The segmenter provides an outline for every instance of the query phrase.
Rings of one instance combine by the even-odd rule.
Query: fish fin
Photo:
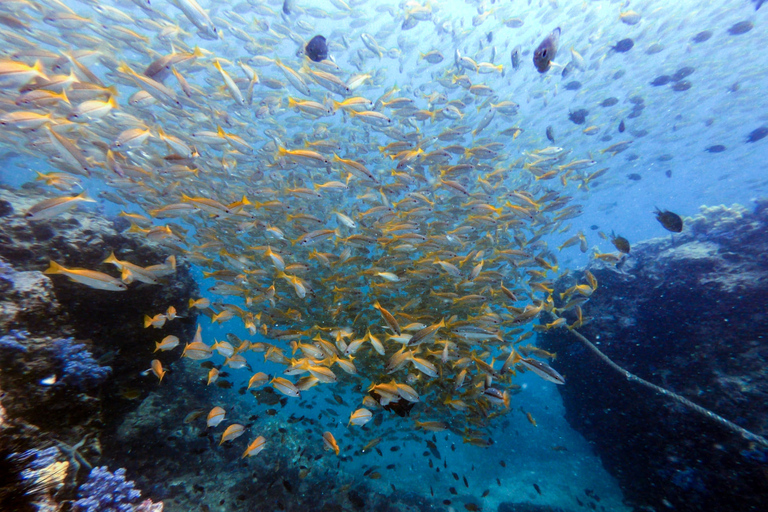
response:
[[[47,274],[58,274],[63,273],[64,269],[64,267],[63,267],[54,261],[52,259],[49,264],[49,268],[42,273]]]

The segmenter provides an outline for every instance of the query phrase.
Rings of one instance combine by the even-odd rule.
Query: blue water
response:
[[[103,43],[87,60],[89,68],[107,84],[118,84],[120,107],[105,118],[64,133],[97,162],[105,159],[100,143],[109,144],[120,130],[134,125],[129,114],[155,132],[158,126],[190,142],[192,129],[215,130],[217,125],[251,143],[254,151],[244,154],[195,141],[201,154],[199,176],[179,179],[179,190],[228,203],[275,186],[269,197],[312,210],[312,205],[289,197],[284,189],[340,178],[337,172],[302,175],[303,168],[274,168],[276,145],[298,150],[314,130],[325,128],[342,149],[338,156],[366,163],[391,185],[393,162],[375,148],[395,141],[340,112],[313,120],[287,109],[287,97],[326,102],[345,99],[308,80],[312,93],[305,97],[289,84],[276,90],[257,84],[252,105],[238,105],[211,62],[217,56],[245,95],[249,81],[236,62],[249,62],[262,79],[287,80],[275,65],[259,67],[250,59],[260,52],[299,71],[307,60],[296,56],[303,46],[284,32],[306,41],[315,34],[324,34],[343,81],[360,72],[372,77],[353,93],[375,101],[397,85],[392,97],[411,98],[419,109],[439,110],[446,104],[426,100],[434,92],[465,103],[461,119],[424,121],[392,116],[401,131],[419,134],[427,152],[454,143],[469,148],[493,142],[504,143],[490,170],[505,170],[502,187],[560,191],[584,211],[543,237],[564,271],[587,264],[592,250],[615,251],[599,232],[619,234],[634,242],[668,235],[652,214],[656,207],[693,218],[704,205],[748,204],[767,193],[766,139],[747,143],[750,132],[767,124],[768,60],[763,58],[767,12],[748,1],[600,1],[478,2],[450,0],[422,4],[366,1],[344,3],[298,1],[293,15],[279,15],[283,2],[199,2],[223,36],[218,40],[202,37],[178,8],[165,1],[152,2],[153,14],[128,1],[104,2],[140,21],[124,25],[149,39],[131,45],[118,38],[120,23],[95,12],[89,2],[64,1],[46,6],[57,13],[69,9],[95,21],[76,27],[50,27],[32,8],[4,8],[33,27],[22,33],[33,47],[62,52],[37,31],[49,31],[71,50],[82,49],[71,35],[80,31]],[[434,434],[442,460],[422,454],[433,433],[413,430],[412,420],[389,417],[378,427],[347,428],[348,417],[374,382],[364,374],[357,378],[363,392],[340,385],[318,385],[266,417],[249,393],[237,394],[252,373],[228,369],[233,389],[206,388],[210,403],[225,403],[243,412],[258,409],[265,424],[279,424],[292,414],[314,419],[328,406],[339,413],[319,420],[322,429],[333,433],[347,459],[333,478],[345,483],[364,482],[386,495],[392,487],[438,500],[451,499],[454,510],[472,502],[493,511],[503,502],[528,502],[574,510],[576,498],[588,503],[583,490],[594,490],[606,510],[626,510],[619,487],[586,442],[564,419],[564,409],[555,385],[529,372],[513,379],[523,390],[511,397],[510,411],[490,428],[491,448],[474,447],[449,430]],[[127,104],[137,87],[114,69],[124,61],[140,72],[157,56],[172,52],[171,44],[158,38],[160,19],[187,32],[172,49],[188,51],[198,45],[209,56],[176,66],[198,92],[182,112],[157,106],[137,110]],[[4,125],[0,131],[0,183],[16,189],[35,179],[36,172],[66,171],[43,128],[29,132]],[[157,192],[175,180],[147,178],[148,188],[134,188],[101,168],[90,177],[79,176],[83,188],[99,202],[78,207],[110,218],[122,211],[146,215],[151,208],[180,201],[180,194]],[[504,67],[504,73],[477,74],[463,69],[475,83],[483,83],[493,90],[493,102],[514,101],[520,108],[514,117],[498,113],[481,134],[443,143],[435,138],[447,127],[475,128],[489,109],[484,100],[450,85],[456,74],[455,53]],[[580,159],[596,160],[595,165],[568,176],[564,187],[558,178],[539,188],[523,165],[530,152],[554,145],[571,152],[561,164]],[[563,31],[553,67],[543,75],[531,63],[533,49],[557,26]],[[237,318],[219,326],[200,315],[204,341],[224,340],[228,332],[257,343],[268,339],[248,332]],[[169,150],[156,136],[128,155],[152,175]],[[360,199],[363,187],[322,199],[323,204],[355,214],[374,205]],[[204,228],[217,225],[203,214],[191,221],[169,219],[188,230],[187,239],[199,245],[210,237]],[[676,91],[669,85],[654,87],[649,82],[691,66],[689,90]],[[203,278],[199,264],[192,269],[204,297],[245,308],[242,298],[208,293],[215,280]],[[251,369],[277,375],[283,366],[264,362],[263,354],[246,353]],[[554,249],[581,230],[585,234],[589,251]],[[4,87],[2,112],[14,111],[18,85]],[[439,172],[409,169],[405,172],[425,175],[429,190],[439,190]],[[282,106],[257,119],[256,108],[271,97]],[[582,55],[585,65],[563,77],[562,70],[574,59],[571,49]],[[577,187],[578,180],[605,166],[609,171],[586,187]],[[286,244],[280,253],[301,262],[307,252]],[[359,448],[385,431],[377,452],[359,453]],[[362,36],[368,33],[382,49],[382,58],[365,48]],[[609,49],[623,38],[633,38],[634,47],[624,54]],[[575,125],[567,114],[582,108],[589,110],[585,124]],[[631,9],[642,16],[637,24],[622,23],[618,15]],[[613,156],[603,150],[620,141],[632,141],[628,149]],[[429,65],[419,54],[439,50],[445,60]],[[729,34],[730,27],[748,20],[754,27],[742,34]],[[522,51],[520,68],[513,69],[509,54],[518,45]],[[499,133],[516,125],[524,130],[515,140]],[[223,229],[218,235],[232,247],[239,239]],[[63,105],[50,110],[63,122],[70,108]],[[422,17],[414,29],[402,30],[408,16]],[[164,82],[179,95],[184,94],[172,75]],[[699,44],[691,38],[708,29],[713,35]],[[103,197],[116,191],[127,204],[121,205]],[[373,480],[362,475],[373,466],[383,477]],[[330,405],[335,391],[345,399],[343,407]],[[629,117],[640,98],[644,106],[640,116]],[[605,108],[599,103],[613,96],[619,103]],[[491,11],[476,28],[472,17]],[[461,178],[473,186],[480,172]],[[272,32],[260,30],[254,20],[271,25]],[[578,90],[565,89],[574,79],[582,84]],[[713,145],[726,146],[723,152],[706,151]],[[523,21],[519,28],[509,26],[515,16]],[[341,225],[329,217],[325,222],[331,229]],[[447,197],[438,193],[436,212]],[[172,371],[162,385],[174,386]],[[586,127],[595,127],[596,136],[583,133]],[[253,440],[256,430],[236,441]],[[261,456],[281,447],[276,441]],[[551,125],[554,143],[544,135]],[[8,53],[19,50],[10,39]],[[47,187],[52,196],[65,194]],[[397,471],[383,469],[397,463]]]

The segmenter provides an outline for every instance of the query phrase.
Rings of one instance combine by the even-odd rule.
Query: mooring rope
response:
[[[726,428],[748,440],[759,444],[768,448],[768,439],[759,435],[755,434],[732,422],[703,407],[698,405],[686,398],[673,392],[647,381],[635,375],[621,367],[614,362],[594,345],[591,341],[575,330],[569,330],[594,353],[613,369],[625,376],[627,380],[638,383],[662,395],[670,398]]]

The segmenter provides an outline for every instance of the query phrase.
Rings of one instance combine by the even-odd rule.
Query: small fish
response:
[[[340,452],[340,449],[332,433],[327,431],[323,433],[323,441],[325,450],[333,451],[338,456]]]
[[[261,452],[265,448],[266,440],[263,436],[259,436],[250,444],[244,452],[241,458],[249,457],[254,456]]]
[[[123,291],[127,290],[127,285],[118,279],[103,273],[95,271],[82,269],[68,269],[51,260],[48,269],[43,272],[45,274],[63,274],[73,281],[95,289],[110,291]]]
[[[553,143],[555,143],[555,139],[553,127],[551,125],[546,128],[546,136],[549,141]]]
[[[724,152],[727,148],[723,145],[718,145],[720,144],[716,145],[713,145],[706,148],[705,147],[705,151],[712,153],[719,153]]]
[[[630,51],[634,45],[634,41],[630,38],[626,38],[619,41],[613,46],[611,48],[618,53],[624,53]]]
[[[623,133],[625,130],[625,121],[623,120],[620,121],[618,128],[619,133]]]
[[[542,493],[540,487],[539,488],[538,484],[534,483],[533,486],[539,495],[543,494]]]
[[[351,413],[350,418],[348,425],[355,425],[360,426],[364,425],[370,421],[372,417],[372,414],[370,410],[362,408]]]
[[[656,218],[662,225],[666,229],[669,231],[678,233],[683,230],[683,222],[682,218],[678,215],[674,213],[667,210],[662,211],[657,208],[655,212]]]
[[[161,362],[156,359],[151,361],[151,369],[154,374],[159,378],[159,382],[162,382],[162,380],[167,371],[163,369]]]
[[[49,219],[54,217],[74,207],[81,202],[97,202],[87,197],[85,192],[75,196],[69,196],[53,198],[44,200],[34,205],[26,212],[25,216],[27,220],[35,221]]]
[[[245,430],[244,426],[240,424],[232,424],[226,428],[223,434],[219,445],[224,443],[235,439],[243,434]]]
[[[328,49],[325,38],[321,35],[316,35],[308,42],[304,49],[305,53],[309,59],[315,62],[320,62],[328,58]]]
[[[739,22],[733,25],[727,30],[730,35],[740,35],[750,31],[755,26],[750,20],[745,21]]]
[[[217,426],[224,420],[226,413],[224,409],[220,406],[216,406],[208,412],[207,421],[207,427],[209,428]]]
[[[631,249],[630,244],[627,239],[621,236],[618,236],[612,233],[610,239],[611,243],[613,244],[616,249],[625,254],[629,254]]]
[[[165,337],[162,341],[156,343],[156,347],[153,353],[159,351],[166,351],[171,350],[175,348],[179,345],[179,341],[178,337],[171,335]]]
[[[521,48],[522,47],[518,46],[511,51],[511,63],[513,67],[513,69],[517,69],[520,67],[521,57]]]
[[[544,73],[548,71],[557,53],[561,31],[562,30],[558,27],[543,40],[533,53],[533,62],[536,68],[539,73]]]
[[[746,140],[747,143],[753,143],[764,138],[768,135],[768,127],[762,126],[750,132]]]

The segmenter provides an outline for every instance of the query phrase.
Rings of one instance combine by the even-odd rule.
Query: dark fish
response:
[[[682,218],[678,215],[672,212],[666,210],[662,211],[657,208],[655,212],[656,218],[662,225],[663,227],[669,231],[678,233],[683,230],[683,222]]]
[[[578,125],[585,123],[586,117],[589,113],[586,109],[579,109],[569,113],[569,120]]]
[[[638,95],[634,95],[629,98],[629,102],[637,106],[641,106],[644,105],[644,98]]]
[[[284,14],[289,15],[292,13],[292,9],[294,8],[295,4],[295,0],[284,0],[282,10]]]
[[[521,59],[521,50],[520,46],[516,46],[511,52],[511,63],[514,69],[518,69],[520,65]]]
[[[400,447],[398,446],[394,446],[390,448],[391,453],[392,452],[396,452],[400,450]]]
[[[563,69],[561,73],[561,78],[565,78],[570,75],[573,70],[574,67],[573,62],[569,62]]]
[[[740,35],[750,31],[754,26],[752,22],[747,20],[747,21],[738,22],[732,26],[728,29],[728,33],[732,35]]]
[[[706,148],[705,150],[711,153],[720,153],[726,150],[726,147],[723,145],[718,145],[713,145]]]
[[[623,53],[627,52],[632,49],[634,45],[634,41],[630,38],[626,38],[619,41],[614,46],[610,47],[615,51],[619,53]]]
[[[493,39],[493,33],[491,32],[489,32],[486,37],[486,39],[488,43],[492,43]]]
[[[682,81],[675,82],[672,86],[672,90],[679,92],[686,91],[690,89],[692,85],[690,81],[686,80],[680,80]]]
[[[633,109],[627,116],[627,118],[633,119],[639,117],[641,114],[642,116],[642,108],[638,109]]]
[[[477,512],[480,510],[478,506],[476,504],[472,503],[466,503],[464,506],[466,510],[467,510],[470,512]]]
[[[617,236],[612,233],[610,240],[616,249],[622,253],[629,254],[631,249],[630,244],[627,239],[621,236]]]
[[[621,78],[625,75],[625,70],[617,70],[612,76],[613,80],[617,80]]]
[[[610,107],[615,105],[618,104],[619,100],[617,98],[613,97],[609,97],[604,100],[600,103],[600,106],[605,107]]]
[[[229,389],[233,387],[233,385],[231,382],[223,380],[217,380],[215,384],[218,387],[224,389]]]
[[[455,488],[454,487],[450,487],[449,490],[450,493],[454,495],[456,495],[458,494]]]
[[[459,477],[457,473],[456,472],[452,472],[453,479],[454,478],[457,482],[459,479]]]
[[[658,160],[663,162],[672,160],[674,158],[673,155],[669,154],[663,154],[658,157]]]
[[[554,131],[553,133],[553,128],[552,126],[548,126],[546,130],[546,135],[548,140],[553,143],[555,142]]]
[[[326,59],[328,56],[328,50],[325,38],[321,35],[315,35],[305,47],[305,53],[312,61],[319,62]]]
[[[533,485],[538,494],[540,495],[542,494],[539,486],[535,483]]]
[[[491,490],[487,489],[485,490],[484,490],[481,496],[482,497],[484,498],[488,496]]]
[[[671,178],[672,176],[672,171],[670,170],[669,170],[665,171],[665,173],[666,177]]]
[[[449,505],[451,504],[451,500],[447,499],[446,499],[442,501],[444,505]]]
[[[572,81],[567,84],[566,83],[565,89],[574,91],[580,89],[582,86],[581,82],[577,81]]]
[[[642,177],[640,174],[636,173],[632,173],[627,175],[627,178],[634,181],[639,181],[643,178]]]
[[[687,77],[692,74],[695,70],[695,68],[688,66],[678,69],[671,77],[670,77],[672,81],[679,81]]]
[[[594,231],[599,229],[599,226],[597,225],[591,225],[589,229]]]
[[[463,480],[464,483],[466,488],[469,488],[468,482],[466,478],[466,476],[462,476]]]
[[[758,10],[760,7],[765,1],[766,0],[752,0],[755,5],[755,10]]]
[[[293,488],[291,482],[285,479],[283,481],[283,485],[287,492],[291,493],[293,492]]]
[[[549,70],[552,60],[555,58],[558,48],[561,29],[558,27],[541,42],[534,52],[533,58],[533,62],[536,68],[539,73],[544,73]]]
[[[622,133],[625,131],[625,123],[623,119],[618,126],[618,130],[621,134]]]
[[[700,43],[704,42],[708,40],[712,37],[713,33],[712,31],[707,30],[698,33],[692,38],[692,42],[695,43]]]
[[[753,143],[764,138],[764,137],[768,136],[768,127],[763,126],[751,131],[746,140],[747,143]]]
[[[672,79],[670,76],[666,75],[661,75],[657,77],[651,82],[650,83],[651,85],[656,87],[665,85],[669,83]]]
[[[504,460],[500,460],[502,461],[499,461],[499,463],[502,467],[506,467],[506,464]]]

